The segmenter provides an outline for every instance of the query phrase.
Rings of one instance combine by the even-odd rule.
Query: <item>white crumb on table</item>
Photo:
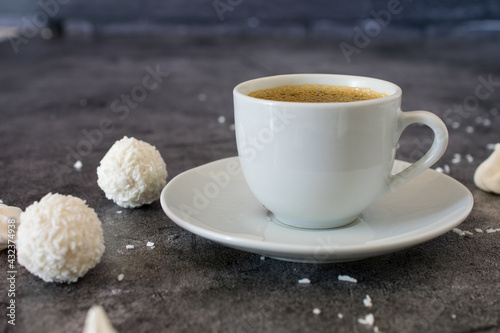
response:
[[[298,280],[298,283],[301,284],[309,284],[311,283],[310,279],[306,278],[305,278]]]
[[[489,119],[484,119],[482,123],[483,126],[488,127],[491,125],[491,120]]]
[[[465,236],[472,236],[473,234],[472,232],[468,231],[464,231],[458,228],[453,228],[452,231],[462,237]]]
[[[233,131],[235,130],[235,124],[231,124],[229,127],[230,130]]]
[[[451,161],[452,164],[457,164],[461,162],[461,155],[457,153],[456,153],[453,155],[453,159]]]
[[[443,166],[444,172],[447,174],[449,174],[451,170],[450,169],[449,164],[448,166],[447,164]]]
[[[154,247],[154,242],[150,242],[148,241],[146,245],[148,247]]]
[[[374,315],[370,313],[363,318],[358,318],[358,323],[363,324],[361,325],[371,326],[369,327],[373,326],[374,322]]]
[[[451,318],[454,319],[458,318],[457,317],[456,314],[451,314]]]
[[[460,127],[460,123],[458,122],[453,122],[451,125],[452,128],[454,129],[458,129]]]
[[[465,154],[467,155],[465,156],[466,160],[470,163],[472,163],[474,160],[473,156],[469,154]]]
[[[260,259],[262,261],[266,260],[265,259],[265,256],[261,256]]]
[[[225,116],[219,116],[218,118],[218,122],[221,124],[225,123],[226,121],[226,120]]]
[[[318,308],[314,308],[312,312],[313,312],[313,314],[317,315],[321,314],[321,310]]]
[[[443,173],[444,172],[443,168],[439,167],[438,167],[434,169],[436,170],[434,171],[440,172],[438,173]]]
[[[487,144],[486,148],[489,150],[494,150],[496,144],[494,143],[490,143],[488,144]]]
[[[471,126],[467,126],[465,130],[466,132],[470,134],[474,132],[474,128]]]
[[[492,233],[497,232],[497,230],[493,228],[489,228],[485,230],[487,234],[488,233]]]
[[[341,319],[345,316],[341,313],[338,313],[337,317],[340,319]]]
[[[475,228],[475,231],[478,233],[483,233],[483,230],[479,228]]]
[[[373,304],[372,301],[371,297],[367,294],[363,301],[363,304],[367,307],[372,307]]]
[[[0,199],[0,204],[3,204],[3,200]]]
[[[126,249],[134,249],[134,245],[126,245]]]
[[[124,274],[120,274],[117,276],[117,280],[119,281],[122,281],[124,278]]]
[[[357,283],[357,279],[351,277],[347,275],[338,275],[338,280],[341,281],[353,283]]]
[[[77,170],[78,170],[78,171],[82,169],[83,165],[81,161],[79,160],[78,160],[74,163],[73,167]]]
[[[122,214],[123,211],[119,210],[120,211],[116,211],[117,214]]]

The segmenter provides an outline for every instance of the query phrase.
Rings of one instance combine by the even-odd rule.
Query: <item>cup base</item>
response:
[[[283,226],[301,229],[333,229],[345,227],[357,221],[359,217],[359,214],[345,218],[341,219],[334,220],[316,221],[301,221],[291,220],[287,218],[277,215],[270,211],[268,211],[268,218],[272,221]]]

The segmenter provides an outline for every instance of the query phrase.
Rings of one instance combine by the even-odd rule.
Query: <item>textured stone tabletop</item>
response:
[[[102,220],[106,249],[100,263],[74,284],[45,283],[18,264],[15,278],[16,326],[7,324],[7,251],[0,252],[0,332],[82,332],[86,311],[94,304],[102,305],[118,332],[374,332],[500,332],[500,232],[486,233],[487,228],[500,228],[500,196],[477,190],[472,181],[474,170],[492,151],[492,144],[500,141],[500,46],[498,41],[398,40],[377,39],[347,62],[339,47],[341,40],[280,38],[139,36],[54,39],[49,41],[32,39],[15,54],[9,42],[0,43],[0,200],[23,209],[49,192],[74,195],[87,201]],[[394,82],[403,88],[403,110],[430,110],[445,120],[450,132],[450,145],[444,157],[435,166],[465,185],[474,195],[475,205],[470,215],[458,228],[473,233],[465,237],[451,231],[429,242],[391,254],[343,264],[309,264],[284,262],[224,247],[199,237],[177,226],[164,214],[158,201],[140,209],[123,209],[106,199],[96,182],[96,166],[113,143],[124,136],[132,136],[155,145],[166,162],[170,180],[181,172],[208,162],[236,155],[232,108],[232,87],[247,79],[276,74],[305,72],[351,74],[377,77]],[[416,140],[416,136],[430,134],[426,128],[415,126],[404,132],[397,157],[412,162],[425,153],[430,140]],[[375,323],[371,327],[358,321],[372,313]],[[357,283],[338,281],[338,274],[357,278]],[[370,308],[363,303],[367,294],[374,303]],[[83,163],[80,171],[72,166],[78,159]],[[297,282],[307,277],[309,285]]]

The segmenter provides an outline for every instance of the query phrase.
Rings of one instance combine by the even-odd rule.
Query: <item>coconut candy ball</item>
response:
[[[107,198],[114,201],[118,205],[125,208],[133,208],[152,203],[159,198],[162,190],[166,184],[167,174],[166,165],[159,152],[155,147],[143,141],[133,138],[129,138],[125,136],[111,147],[101,161],[97,171],[99,187],[103,190]]]
[[[74,282],[92,268],[99,263],[105,249],[102,230],[100,221],[94,210],[86,205],[85,201],[76,197],[49,193],[38,202],[33,203],[22,213],[20,218],[22,222],[19,227],[17,234],[17,242],[18,262],[33,274],[48,282]]]

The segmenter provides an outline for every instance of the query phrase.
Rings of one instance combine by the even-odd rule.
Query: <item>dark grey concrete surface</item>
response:
[[[0,200],[23,209],[49,192],[77,195],[95,209],[102,222],[106,246],[102,262],[75,284],[45,283],[19,266],[16,275],[16,327],[7,324],[7,252],[0,252],[0,332],[82,332],[86,312],[94,303],[103,305],[118,332],[373,332],[356,321],[372,312],[380,332],[500,332],[500,233],[477,233],[475,229],[500,228],[500,196],[479,191],[471,182],[475,167],[492,152],[488,144],[500,142],[500,74],[498,41],[394,40],[375,39],[348,63],[339,48],[339,39],[205,38],[166,36],[140,36],[52,40],[30,39],[15,55],[9,42],[0,43]],[[476,207],[460,227],[474,234],[464,238],[451,231],[427,243],[395,253],[351,263],[319,265],[283,262],[220,246],[185,231],[168,219],[157,202],[139,209],[123,209],[106,199],[96,182],[96,168],[111,144],[127,134],[155,145],[166,161],[170,179],[189,168],[235,154],[232,107],[232,88],[241,81],[266,75],[304,72],[361,74],[389,80],[403,87],[403,109],[428,109],[445,119],[450,128],[450,145],[443,159],[434,167],[442,167],[472,191]],[[414,137],[428,134],[425,128],[415,126],[405,131],[397,157],[412,161],[423,155],[429,144]],[[149,68],[166,72],[157,88],[125,107],[120,96],[138,92]],[[494,82],[486,99],[475,99],[477,87],[488,79]],[[357,278],[357,285],[336,280],[339,273]],[[99,130],[104,118],[112,122],[112,130]],[[373,299],[373,308],[364,307],[363,300],[367,294]],[[81,172],[71,167],[78,158],[84,163]],[[300,278],[310,278],[310,285],[298,284]],[[463,157],[459,163],[452,163],[456,153]],[[217,122],[220,115],[227,117],[225,124]],[[156,244],[153,250],[146,246],[148,240]],[[134,250],[125,250],[126,244],[136,245]],[[322,310],[320,315],[313,314],[314,307]],[[124,274],[123,282],[117,280],[118,274]]]

